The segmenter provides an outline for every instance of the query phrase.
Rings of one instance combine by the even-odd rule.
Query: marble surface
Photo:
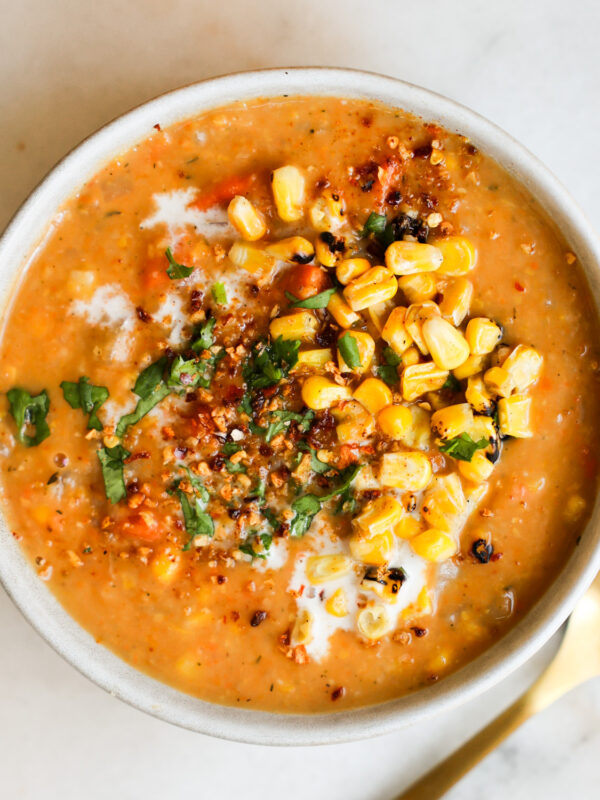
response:
[[[555,171],[599,228],[600,216],[595,161],[600,113],[599,5],[588,0],[505,0],[501,3],[391,0],[272,0],[209,2],[205,0],[102,0],[20,0],[19,4],[1,0],[3,45],[0,49],[0,226],[6,221],[51,165],[86,134],[124,110],[165,90],[204,77],[238,69],[288,65],[334,65],[359,67],[401,77],[455,98],[494,120],[532,149]],[[385,738],[335,747],[275,749],[226,743],[180,730],[137,712],[102,692],[65,663],[31,629],[0,591],[0,796],[22,800],[59,797],[63,800],[190,798],[326,798],[388,800],[505,707],[540,672],[556,643],[503,684],[460,709]],[[596,679],[528,723],[447,796],[453,800],[562,799],[567,795],[583,800],[598,797],[600,737],[600,682]]]

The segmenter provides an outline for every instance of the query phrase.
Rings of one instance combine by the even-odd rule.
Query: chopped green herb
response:
[[[265,388],[275,385],[284,378],[295,365],[298,359],[298,351],[301,344],[300,340],[284,340],[281,336],[269,345],[261,342],[254,347],[251,355],[246,362],[243,369],[243,377],[250,390]]]
[[[46,419],[50,405],[48,394],[45,390],[34,396],[30,395],[26,390],[16,387],[6,392],[9,403],[9,410],[17,425],[17,438],[19,442],[27,447],[36,446],[46,439],[51,433]],[[28,428],[35,428],[35,433],[31,436],[27,432]]]
[[[399,379],[397,367],[402,363],[402,358],[390,346],[386,346],[383,350],[382,354],[385,364],[378,367],[377,370],[378,377],[391,387],[397,384]]]
[[[170,247],[165,252],[169,265],[166,270],[167,274],[171,280],[175,280],[187,277],[193,272],[193,267],[189,267],[178,263],[174,258]]]
[[[260,512],[265,518],[271,527],[275,531],[280,530],[281,524],[276,515],[274,511],[270,508],[265,506],[265,507],[260,508]]]
[[[134,393],[140,398],[133,412],[123,416],[119,421],[116,428],[116,435],[122,438],[128,427],[140,421],[144,416],[170,393],[170,389],[165,383],[163,379],[164,370],[168,360],[163,356],[140,373],[133,388]]]
[[[114,504],[126,497],[126,489],[124,481],[124,465],[125,459],[131,454],[120,444],[113,447],[102,447],[98,449],[97,454],[100,461],[106,496]]]
[[[385,215],[380,214],[373,212],[371,212],[365,223],[365,225],[361,233],[361,237],[364,238],[372,234],[378,237],[383,235],[387,224],[387,220]]]
[[[266,481],[261,478],[258,482],[256,487],[250,492],[249,497],[252,498],[256,498],[260,502],[264,503],[265,499]]]
[[[218,282],[213,285],[211,292],[213,297],[216,303],[223,305],[227,304],[227,294],[225,286],[223,282]]]
[[[64,398],[71,407],[75,409],[82,409],[85,413],[89,414],[87,429],[103,430],[103,426],[97,415],[97,411],[109,397],[109,392],[107,387],[91,385],[88,377],[82,375],[77,383],[64,381],[60,385],[63,391]]]
[[[315,309],[319,309],[326,308],[332,296],[336,291],[335,286],[322,292],[302,300],[295,297],[294,295],[287,291],[284,293],[289,301],[292,308]]]
[[[235,442],[226,442],[221,448],[223,453],[228,456],[234,454],[242,449],[241,445]]]
[[[47,485],[50,485],[58,481],[58,477],[59,477],[57,472],[54,472],[50,477],[47,482]]]
[[[476,442],[471,437],[468,433],[464,432],[446,442],[440,446],[439,450],[455,459],[470,462],[474,454],[477,450],[487,448],[490,444],[489,439],[483,438]]]
[[[224,463],[226,470],[231,474],[245,474],[247,471],[247,467],[240,463],[235,463],[228,459],[225,459]]]
[[[454,375],[450,374],[443,385],[441,389],[446,389],[455,392],[459,392],[461,387],[460,388],[460,383]]]
[[[210,348],[215,343],[213,331],[216,324],[216,318],[212,317],[202,323],[195,335],[190,348],[195,352],[201,352]]]
[[[278,417],[277,421],[271,422],[266,429],[256,426],[257,430],[253,431],[259,434],[265,431],[265,440],[268,443],[277,435],[286,429],[290,422],[294,421],[298,423],[298,427],[301,432],[307,432],[314,417],[314,411],[309,410],[303,414],[295,412],[283,410],[276,410],[270,413],[272,417]]]
[[[348,368],[352,370],[360,367],[361,365],[360,354],[356,340],[350,333],[346,332],[338,339],[338,347],[344,361]]]
[[[255,534],[253,539],[254,543],[258,543],[259,539],[262,544],[262,551],[256,551],[252,543],[248,539],[238,547],[240,551],[250,556],[254,560],[255,558],[266,559],[266,558],[271,546],[273,537],[269,534],[263,533]]]
[[[292,503],[291,508],[296,513],[290,524],[290,536],[295,537],[303,536],[309,528],[315,515],[320,511],[322,504],[338,495],[343,495],[348,492],[350,485],[357,475],[361,468],[361,465],[352,465],[338,473],[341,481],[331,492],[319,497],[313,494],[306,494],[296,500]]]
[[[189,550],[191,547],[195,538],[201,535],[212,537],[214,533],[214,523],[212,517],[205,511],[206,503],[202,497],[195,496],[191,502],[186,493],[178,489],[177,494],[179,498],[184,519],[185,528],[190,538],[182,550]]]

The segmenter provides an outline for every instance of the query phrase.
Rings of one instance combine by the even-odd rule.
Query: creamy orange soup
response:
[[[190,694],[218,703],[281,711],[330,711],[380,702],[429,685],[463,665],[505,634],[545,592],[577,544],[596,492],[599,402],[596,316],[575,255],[526,191],[466,139],[397,110],[362,101],[307,97],[264,100],[218,109],[162,130],[158,123],[145,140],[105,167],[60,210],[20,283],[6,316],[0,354],[2,503],[12,529],[38,573],[73,616],[100,642],[139,669]]]

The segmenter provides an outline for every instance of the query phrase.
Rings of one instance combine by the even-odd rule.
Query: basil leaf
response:
[[[17,440],[26,447],[36,446],[46,439],[50,434],[50,430],[46,420],[50,404],[46,389],[35,396],[30,395],[26,390],[16,387],[7,391],[7,397],[9,402],[10,412],[16,422],[17,430]],[[34,436],[26,433],[28,426],[35,427]]]
[[[361,233],[361,237],[365,238],[371,234],[378,236],[383,235],[387,224],[386,216],[375,212],[371,212],[365,223],[365,225]]]
[[[450,456],[455,459],[470,462],[474,454],[477,450],[487,448],[490,444],[489,439],[483,438],[478,441],[474,441],[468,433],[464,432],[449,440],[439,447],[440,451]]]
[[[342,494],[348,490],[351,484],[360,471],[363,465],[355,464],[347,467],[339,473],[340,482],[332,491],[325,495],[319,498],[322,503],[340,494]]]
[[[263,479],[259,479],[256,487],[252,490],[248,496],[251,498],[255,498],[261,502],[265,502],[266,481]]]
[[[126,497],[126,489],[124,481],[124,461],[131,454],[120,444],[113,447],[102,447],[97,450],[97,455],[100,462],[106,495],[110,502],[114,504]]]
[[[304,535],[309,528],[315,515],[321,510],[321,502],[319,498],[312,494],[308,494],[302,496],[292,503],[291,508],[296,513],[290,524],[290,536],[298,538]]]
[[[338,339],[338,347],[344,361],[348,368],[352,370],[361,366],[360,355],[356,339],[346,332]]]
[[[222,282],[218,282],[213,285],[211,290],[213,298],[216,303],[223,305],[227,304],[227,294],[225,286]]]
[[[271,546],[273,538],[270,534],[262,533],[254,535],[253,539],[256,544],[259,539],[262,544],[263,550],[257,552],[254,548],[249,539],[239,546],[240,551],[250,556],[254,560],[255,558],[266,559],[266,558]]]
[[[121,417],[116,427],[116,435],[121,438],[129,426],[136,424],[151,410],[166,397],[170,394],[170,388],[161,382],[150,395],[139,400],[134,411]]]
[[[163,356],[151,364],[140,373],[133,388],[133,392],[142,398],[150,396],[154,391],[162,380],[165,368],[167,364],[167,358]]]
[[[402,362],[402,358],[389,346],[385,346],[382,353],[385,363],[377,368],[377,376],[390,386],[397,384],[399,379],[397,367]]]
[[[250,390],[265,388],[275,385],[284,378],[295,365],[298,359],[298,351],[301,344],[300,340],[284,340],[281,336],[269,345],[261,342],[254,346],[252,353],[244,365],[242,373],[247,385]]]
[[[238,452],[242,449],[241,445],[235,442],[226,442],[222,447],[222,452],[226,455],[232,455]]]
[[[289,301],[292,308],[315,309],[326,308],[332,296],[336,292],[336,288],[333,287],[303,300],[298,299],[294,295],[287,291],[284,293]]]
[[[174,258],[170,247],[165,252],[169,265],[166,270],[167,274],[171,280],[181,279],[189,276],[193,271],[193,267],[189,267],[178,263]]]
[[[260,509],[260,512],[265,518],[273,530],[277,531],[281,528],[281,524],[278,519],[274,511],[270,508],[265,506]]]
[[[185,492],[179,490],[177,493],[180,501],[185,527],[189,537],[188,541],[182,549],[186,551],[190,549],[196,536],[204,535],[210,537],[214,536],[214,523],[212,518],[205,510],[205,504],[202,499],[195,497],[191,503]]]
[[[235,463],[228,459],[225,459],[224,463],[226,470],[231,474],[245,474],[247,471],[247,467],[240,463]]]
[[[213,331],[216,324],[216,318],[211,317],[202,324],[197,332],[190,348],[195,352],[201,352],[210,348],[215,343]]]
[[[74,409],[81,409],[89,415],[87,428],[103,431],[103,426],[97,415],[97,411],[109,397],[109,392],[107,387],[91,385],[88,377],[82,375],[77,383],[64,381],[60,385],[62,389],[65,400]]]

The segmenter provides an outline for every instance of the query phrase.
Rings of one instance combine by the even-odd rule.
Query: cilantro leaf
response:
[[[266,481],[261,478],[258,482],[256,487],[252,490],[248,496],[256,499],[260,502],[264,503],[265,499]]]
[[[399,379],[397,368],[402,362],[402,358],[390,346],[386,346],[382,353],[385,364],[378,367],[377,372],[378,377],[382,379],[388,386],[393,386],[397,384]]]
[[[187,277],[193,272],[193,267],[189,267],[178,263],[174,258],[170,246],[165,252],[169,265],[166,270],[167,274],[171,280],[175,280]]]
[[[132,390],[140,398],[133,412],[121,417],[116,427],[116,435],[122,438],[128,427],[140,421],[144,416],[170,393],[170,388],[164,383],[163,374],[168,360],[163,356],[143,370],[138,377]]]
[[[371,212],[365,223],[364,227],[361,233],[361,237],[365,238],[371,234],[378,236],[383,235],[387,224],[386,216],[375,212]]]
[[[107,387],[91,385],[88,377],[82,375],[77,383],[66,381],[61,382],[60,387],[62,388],[64,397],[67,403],[74,409],[81,409],[89,415],[88,424],[88,429],[103,430],[103,426],[97,415],[97,411],[109,397],[109,392]]]
[[[149,397],[162,380],[164,371],[167,364],[167,358],[163,356],[151,364],[141,372],[136,380],[133,390],[135,394],[142,398]]]
[[[271,546],[273,538],[270,534],[260,533],[254,536],[253,541],[257,544],[259,540],[262,544],[263,550],[257,552],[254,548],[250,541],[250,538],[240,545],[238,549],[242,552],[250,556],[254,560],[255,558],[266,559],[266,558]]]
[[[485,449],[490,445],[490,441],[486,438],[482,438],[478,441],[474,441],[468,433],[464,432],[452,438],[439,447],[440,451],[450,456],[455,459],[470,462],[475,452],[480,449]]]
[[[231,474],[239,474],[237,473],[245,474],[247,471],[247,467],[240,463],[235,463],[228,459],[225,459],[224,463],[226,470]]]
[[[352,370],[361,366],[360,354],[356,340],[349,332],[345,332],[338,340],[338,348],[347,367]]]
[[[126,489],[124,481],[124,465],[125,459],[131,454],[120,444],[113,447],[102,447],[97,450],[97,455],[100,462],[106,495],[110,502],[114,504],[126,497]]]
[[[19,442],[27,447],[38,445],[50,435],[50,430],[46,420],[50,405],[47,391],[43,390],[40,394],[33,396],[23,389],[16,387],[7,392],[10,412],[17,424],[17,438]],[[26,431],[29,426],[35,427],[35,434],[29,435]]]
[[[332,287],[312,296],[302,300],[295,297],[294,295],[287,291],[284,293],[289,301],[292,308],[315,309],[326,308],[332,296],[336,292],[336,288]]]
[[[268,345],[261,341],[254,347],[251,355],[244,365],[242,373],[247,385],[250,390],[267,388],[275,385],[284,378],[295,365],[298,359],[298,352],[301,342],[295,339],[285,340],[281,336],[276,340]]]
[[[211,317],[202,324],[196,333],[190,348],[195,352],[201,352],[210,348],[215,343],[213,331],[216,324],[216,318]]]
[[[227,304],[227,294],[225,286],[223,282],[216,282],[212,287],[211,292],[214,299],[216,303],[223,305]]]
[[[455,392],[459,392],[461,387],[459,382],[454,375],[450,374],[443,385],[441,389],[446,389]]]
[[[228,456],[240,451],[242,447],[239,443],[235,442],[227,442],[223,444],[221,449],[224,454]]]
[[[201,497],[193,497],[191,502],[186,493],[179,489],[177,492],[180,502],[186,530],[189,536],[189,540],[183,548],[183,550],[189,550],[197,536],[204,535],[210,537],[214,536],[214,523],[212,518],[205,510],[206,504]]]
[[[270,508],[265,506],[265,507],[260,508],[260,512],[267,521],[273,530],[277,531],[281,528],[281,524],[278,519],[274,511]]]
[[[306,494],[296,500],[292,503],[291,508],[296,513],[291,522],[289,531],[290,536],[299,538],[305,534],[309,528],[315,515],[321,510],[321,502],[319,498],[312,494]]]

